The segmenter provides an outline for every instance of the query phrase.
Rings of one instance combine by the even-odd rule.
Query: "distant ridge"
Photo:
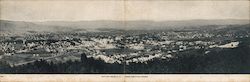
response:
[[[235,19],[225,20],[226,19],[210,20],[197,19],[193,20],[185,20],[165,21],[157,21],[145,20],[125,21],[104,20],[90,21],[55,21],[35,22],[18,21],[0,20],[0,31],[46,31],[70,31],[76,29],[96,29],[103,28],[122,29],[149,29],[147,30],[154,29],[165,29],[172,28],[191,27],[199,27],[209,25],[237,25],[250,24],[250,20],[245,19],[243,20],[239,19]]]

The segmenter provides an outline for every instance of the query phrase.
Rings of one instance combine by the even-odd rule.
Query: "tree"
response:
[[[81,62],[85,64],[87,64],[87,57],[85,53],[82,53],[81,56]]]

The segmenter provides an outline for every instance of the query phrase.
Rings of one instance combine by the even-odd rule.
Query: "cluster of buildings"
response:
[[[235,41],[227,44],[221,44],[224,42],[209,40],[198,40],[196,39],[211,38],[216,37],[216,35],[209,33],[187,32],[162,32],[158,33],[148,33],[136,35],[121,35],[123,34],[106,35],[98,34],[88,35],[64,34],[63,35],[57,34],[45,34],[27,35],[22,37],[14,38],[9,38],[5,40],[1,40],[0,47],[0,59],[4,59],[4,57],[14,58],[20,56],[12,56],[15,55],[21,55],[18,53],[22,53],[22,55],[29,54],[33,54],[34,60],[42,54],[49,54],[49,61],[55,61],[52,59],[59,60],[56,55],[62,56],[67,55],[75,55],[73,54],[64,54],[74,51],[87,54],[87,57],[91,57],[95,59],[102,60],[107,63],[116,63],[120,64],[124,63],[128,65],[131,63],[146,63],[155,59],[168,59],[175,58],[179,52],[183,52],[194,49],[206,49],[218,47],[219,48],[234,48],[238,46],[239,42]],[[210,53],[207,51],[203,53]],[[75,56],[77,60],[78,56]],[[22,61],[26,59],[24,57]],[[11,61],[9,60],[3,60],[6,61]]]

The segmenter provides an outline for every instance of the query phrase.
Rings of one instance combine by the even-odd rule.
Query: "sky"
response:
[[[146,0],[137,0],[133,1],[129,0],[93,0],[95,1],[87,0],[42,0],[25,0],[21,1],[15,0],[0,0],[0,19],[4,20],[25,21],[80,21],[85,20],[89,21],[98,20],[150,20],[154,21],[177,20],[181,20],[204,19],[250,19],[250,6],[249,1],[211,1],[213,0],[200,1],[196,0],[192,1],[170,1],[158,0],[154,1]]]

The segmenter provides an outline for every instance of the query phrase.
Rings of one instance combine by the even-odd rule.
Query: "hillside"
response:
[[[169,29],[181,28],[186,27],[184,28],[191,27],[200,27],[210,25],[238,25],[249,24],[249,20],[195,20],[175,21],[157,21],[159,22],[153,21],[142,20],[134,21],[110,21],[106,20],[94,21],[56,21],[36,22],[32,22],[16,21],[0,20],[0,31],[17,32],[37,31],[39,32],[42,31],[56,32],[59,31],[73,31],[81,29],[101,29],[99,28],[106,29],[104,28],[111,29],[109,28],[114,29],[133,30],[137,29],[142,30],[161,29]]]

